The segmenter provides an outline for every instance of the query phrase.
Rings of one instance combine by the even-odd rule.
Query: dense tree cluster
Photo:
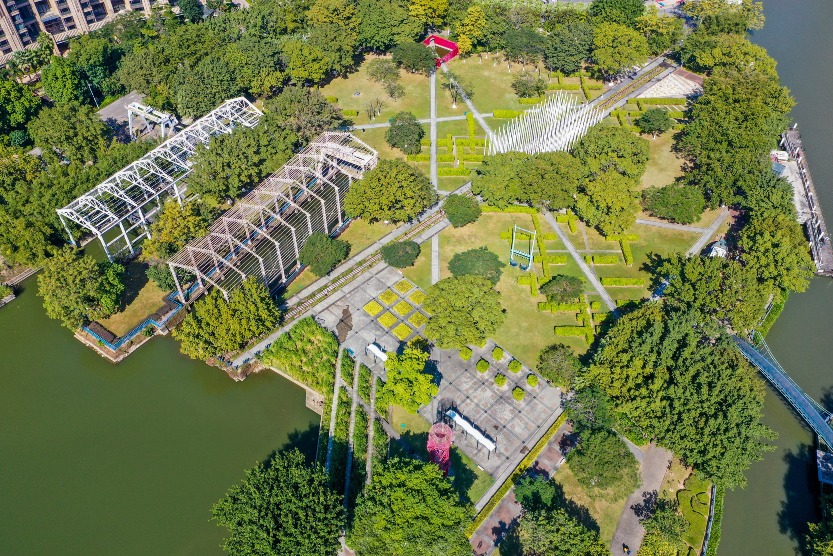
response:
[[[489,336],[495,333],[505,320],[505,314],[500,302],[500,293],[493,288],[492,282],[481,276],[464,275],[445,279],[433,285],[428,290],[424,306],[431,316],[425,330],[425,335],[443,349],[461,348],[468,344],[478,345]]]
[[[697,222],[701,217],[705,207],[705,199],[700,188],[684,185],[677,183],[673,183],[662,187],[654,187],[644,190],[642,194],[644,208],[654,216],[682,224],[691,224]]]
[[[400,160],[386,160],[382,159],[374,169],[366,172],[363,178],[353,184],[344,199],[344,208],[348,215],[365,219],[370,222],[379,221],[386,221],[398,223],[412,220],[436,202],[437,195],[429,180],[419,169]]]
[[[349,253],[350,245],[345,241],[334,239],[321,232],[316,232],[308,237],[300,251],[299,258],[299,262],[304,265],[308,265],[312,273],[318,276],[323,276],[327,274],[346,258]]]
[[[538,356],[536,368],[537,372],[547,380],[552,385],[565,389],[571,389],[575,378],[578,374],[581,367],[580,361],[571,348],[564,344],[553,344],[541,350]]]
[[[392,405],[399,405],[411,413],[416,413],[420,406],[427,404],[438,393],[438,387],[434,382],[434,377],[425,369],[430,354],[416,345],[409,345],[399,354],[390,354],[385,364],[387,379],[379,395],[380,407],[388,407]]]
[[[311,316],[298,321],[288,332],[278,337],[260,357],[264,363],[290,375],[323,395],[330,395],[332,391],[339,344],[333,333],[319,325]]]
[[[479,276],[485,278],[495,285],[499,282],[502,274],[502,268],[506,266],[501,260],[499,256],[484,246],[482,247],[454,254],[448,264],[449,270],[453,276],[462,276],[466,275]]]

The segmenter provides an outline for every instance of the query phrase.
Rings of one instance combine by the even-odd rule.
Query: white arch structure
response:
[[[184,303],[194,299],[209,286],[216,286],[228,301],[230,291],[239,286],[248,276],[259,276],[267,287],[275,283],[284,283],[299,267],[299,253],[308,237],[316,231],[330,235],[344,224],[343,199],[353,181],[362,177],[365,172],[375,167],[378,161],[377,152],[348,132],[324,132],[278,170],[240,200],[210,226],[207,235],[191,241],[168,261],[180,298]],[[182,271],[195,278],[195,285],[186,291],[181,284]]]
[[[541,104],[524,112],[520,117],[516,118],[489,135],[487,154],[492,155],[509,152],[521,152],[532,154],[543,152],[566,151],[594,125],[603,120],[604,114],[590,104],[577,104],[569,94],[562,91],[547,97]]]
[[[162,198],[172,195],[181,203],[188,184],[181,181],[191,170],[189,159],[200,144],[206,145],[212,137],[229,133],[238,126],[255,127],[259,122],[263,113],[246,99],[241,97],[228,100],[218,107],[119,172],[57,211],[73,245],[75,241],[65,219],[75,222],[98,237],[109,259],[123,252],[135,254],[137,242],[150,237],[149,220],[162,206]]]

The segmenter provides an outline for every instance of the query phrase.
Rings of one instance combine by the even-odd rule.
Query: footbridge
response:
[[[756,367],[790,404],[818,436],[829,449],[833,449],[833,429],[828,422],[833,415],[809,396],[795,383],[781,366],[772,354],[760,333],[753,331],[751,338],[751,343],[737,336],[732,336],[745,358]]]

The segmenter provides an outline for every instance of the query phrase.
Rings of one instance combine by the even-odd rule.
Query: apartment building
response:
[[[99,28],[123,11],[143,11],[149,15],[153,4],[162,2],[165,0],[0,0],[0,64],[9,59],[14,52],[34,45],[38,35],[42,31],[49,33],[58,45],[73,37]]]

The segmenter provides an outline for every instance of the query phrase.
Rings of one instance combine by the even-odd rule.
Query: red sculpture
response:
[[[459,48],[457,43],[440,36],[432,34],[427,37],[423,42],[427,47],[436,46],[448,51],[445,55],[437,58],[436,66],[439,68],[441,64],[447,62],[457,56],[459,52]]]
[[[450,465],[450,450],[453,439],[453,430],[446,424],[441,422],[433,425],[429,433],[427,447],[430,461],[437,464],[443,472],[445,476],[448,476]]]

